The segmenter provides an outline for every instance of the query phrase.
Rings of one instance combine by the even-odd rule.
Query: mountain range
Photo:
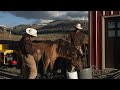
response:
[[[56,20],[46,24],[38,24],[40,23],[36,24],[30,24],[32,25],[29,24],[25,25],[23,24],[16,26],[12,28],[7,28],[8,33],[10,30],[12,34],[20,34],[20,35],[25,33],[25,29],[30,27],[33,28],[37,29],[39,35],[40,34],[43,33],[41,34],[50,33],[68,33],[74,30],[74,26],[78,23],[82,23],[81,24],[83,28],[83,30],[82,31],[86,33],[88,33],[88,21],[86,20],[73,20],[67,19],[69,20]]]

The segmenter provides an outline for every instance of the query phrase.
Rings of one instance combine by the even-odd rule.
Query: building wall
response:
[[[89,26],[88,24],[89,28],[89,37],[90,41],[89,39],[90,43],[89,41],[90,44],[89,49],[89,54],[90,52],[89,56],[90,62],[90,66],[95,65],[96,67],[96,69],[102,69],[102,21],[101,17],[104,16],[109,16],[116,15],[120,14],[120,11],[89,11],[89,17],[88,15],[89,20],[88,18],[89,22]]]

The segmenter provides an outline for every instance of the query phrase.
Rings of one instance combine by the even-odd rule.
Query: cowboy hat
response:
[[[82,29],[81,24],[77,24],[75,27],[79,29]]]
[[[27,28],[26,31],[26,33],[32,36],[35,36],[36,38],[37,34],[37,30],[36,30],[32,28]]]

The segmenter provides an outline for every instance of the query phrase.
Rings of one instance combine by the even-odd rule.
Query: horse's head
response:
[[[81,55],[79,51],[77,49],[73,49],[75,50],[71,52],[72,54],[71,60],[71,64],[78,70],[82,69],[83,68],[83,64],[81,59]]]
[[[75,46],[68,42],[63,40],[59,40],[55,42],[60,42],[56,44],[58,45],[58,46],[57,50],[58,54],[59,57],[63,57],[68,59],[69,61],[70,59],[71,64],[77,69],[82,69],[83,67],[83,65],[81,59],[81,53],[80,52]]]

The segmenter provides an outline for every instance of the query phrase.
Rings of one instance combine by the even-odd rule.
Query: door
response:
[[[120,69],[120,17],[108,17],[110,18],[106,18],[105,21],[105,61],[106,59],[105,63],[105,67],[108,68],[113,68]]]

